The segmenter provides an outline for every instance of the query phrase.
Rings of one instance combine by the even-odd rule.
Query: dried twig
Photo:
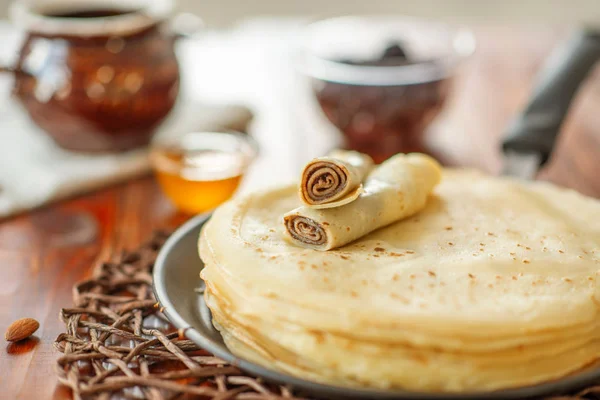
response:
[[[153,264],[158,251],[169,235],[158,232],[153,240],[140,247],[137,251],[124,253],[115,262],[105,262],[94,269],[93,278],[77,283],[73,289],[74,307],[61,309],[60,317],[67,329],[56,338],[55,347],[64,355],[58,358],[56,366],[59,382],[71,388],[75,399],[104,399],[117,398],[162,400],[171,399],[183,394],[197,395],[218,400],[251,398],[260,400],[275,399],[295,399],[288,388],[264,384],[258,379],[244,375],[239,369],[211,355],[189,340],[180,338],[174,327],[168,324],[155,306],[156,301],[151,290],[151,276]]]

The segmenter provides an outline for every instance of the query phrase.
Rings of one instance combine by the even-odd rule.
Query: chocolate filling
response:
[[[300,242],[312,245],[322,245],[327,243],[327,235],[323,228],[316,222],[312,219],[296,215],[292,215],[284,217],[287,231],[292,237],[294,239]]]
[[[306,200],[312,204],[320,204],[329,201],[345,189],[347,185],[347,171],[343,168],[331,162],[319,161],[309,166],[304,173],[302,183],[303,187],[302,191]]]

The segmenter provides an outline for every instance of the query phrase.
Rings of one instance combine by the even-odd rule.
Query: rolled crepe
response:
[[[307,164],[302,173],[299,192],[302,203],[315,208],[328,208],[337,207],[354,201],[362,192],[362,182],[373,167],[374,162],[368,155],[353,151],[335,150],[325,157],[316,158]]]
[[[441,179],[441,168],[438,162],[423,154],[416,153],[412,154],[399,154],[389,159],[373,170],[364,183],[364,192],[355,201],[340,207],[324,209],[318,209],[302,206],[284,215],[284,222],[287,236],[293,243],[303,247],[324,251],[345,245],[379,228],[415,214],[424,208],[429,195]]]

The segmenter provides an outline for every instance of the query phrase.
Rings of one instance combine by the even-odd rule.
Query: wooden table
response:
[[[0,327],[3,331],[10,322],[21,317],[34,317],[41,325],[33,340],[15,344],[4,344],[0,352],[0,399],[28,399],[69,398],[69,392],[57,386],[53,370],[57,353],[53,348],[52,342],[64,328],[58,318],[59,308],[71,305],[71,288],[74,283],[88,276],[92,266],[124,248],[132,248],[149,237],[154,229],[177,226],[182,220],[162,195],[151,176],[58,204],[0,223]],[[495,173],[500,167],[498,140],[509,120],[526,100],[535,73],[549,50],[562,34],[553,32],[500,28],[478,30],[479,50],[463,71],[456,88],[456,95],[432,135],[433,140],[451,163],[473,166]],[[253,131],[265,150],[246,187],[251,188],[272,179],[274,171],[284,171],[283,175],[289,175],[308,156],[324,142],[325,133],[315,133],[321,121],[308,119],[307,114],[300,112],[302,95],[286,86],[275,88],[268,80],[270,74],[263,73],[265,90],[256,98],[260,118]],[[541,177],[600,198],[600,75],[594,73],[581,92],[564,127],[564,132],[550,165],[541,173]],[[299,145],[298,135],[306,137],[306,130],[315,135]]]

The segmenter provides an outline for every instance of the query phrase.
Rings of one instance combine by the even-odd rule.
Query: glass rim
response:
[[[350,15],[338,17],[321,19],[306,24],[296,39],[296,46],[297,67],[300,72],[307,76],[325,81],[341,83],[350,85],[389,86],[412,85],[442,80],[452,75],[456,66],[475,52],[476,42],[473,32],[466,27],[417,17],[382,15]],[[452,33],[451,48],[451,54],[445,56],[398,66],[374,66],[354,65],[325,58],[315,54],[307,43],[310,32],[322,26],[359,20],[368,21],[397,21],[407,23],[415,23],[443,28]]]
[[[241,168],[245,171],[256,158],[259,154],[260,150],[258,143],[252,136],[246,133],[232,130],[224,130],[222,131],[194,131],[175,136],[154,141],[150,146],[149,156],[152,166],[155,170],[159,170],[177,174],[181,172],[184,167],[179,163],[161,155],[161,150],[166,150],[170,149],[179,150],[183,152],[195,149],[220,150],[233,153],[238,151],[244,155],[244,160]],[[224,149],[225,145],[220,147],[207,145],[188,146],[182,145],[182,140],[190,136],[218,138],[222,139],[226,136],[234,139],[235,143],[242,146],[238,148],[232,146],[228,149]]]

